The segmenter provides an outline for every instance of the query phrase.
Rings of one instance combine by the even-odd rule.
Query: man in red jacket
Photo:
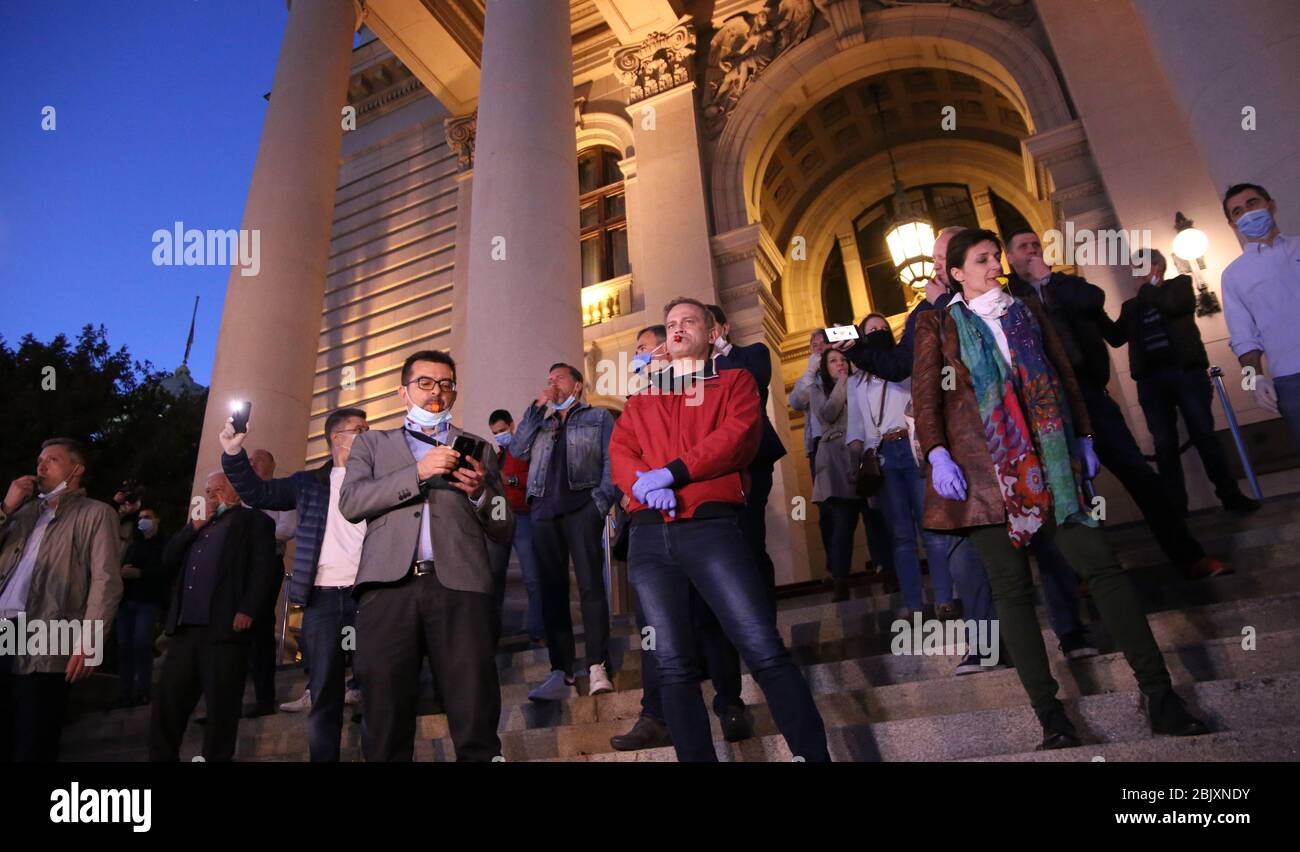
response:
[[[680,761],[716,761],[707,711],[700,690],[690,604],[691,586],[711,608],[765,694],[773,716],[793,755],[809,762],[829,760],[825,729],[805,680],[781,640],[759,572],[739,525],[748,485],[744,471],[757,452],[761,434],[759,394],[753,378],[745,370],[715,370],[709,357],[714,319],[702,302],[680,297],[666,306],[667,349],[672,365],[652,377],[651,386],[630,398],[614,429],[609,449],[613,482],[630,498],[629,578],[637,593],[650,631],[645,637],[660,669],[665,717]]]

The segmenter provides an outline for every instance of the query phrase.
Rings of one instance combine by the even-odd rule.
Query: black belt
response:
[[[412,573],[415,577],[433,573],[435,568],[433,560],[415,560],[412,566]]]

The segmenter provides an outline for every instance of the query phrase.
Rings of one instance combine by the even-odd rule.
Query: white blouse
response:
[[[911,400],[911,378],[900,382],[887,382],[877,376],[856,372],[849,379],[848,395],[849,401],[849,418],[845,438],[846,443],[862,441],[865,449],[872,449],[879,446],[883,434],[901,427],[909,427],[907,415]],[[881,415],[881,395],[885,393],[883,415]],[[880,421],[878,426],[873,422],[879,415]]]

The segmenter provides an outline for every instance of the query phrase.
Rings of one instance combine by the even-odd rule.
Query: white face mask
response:
[[[435,413],[413,404],[408,411],[408,420],[423,428],[439,428],[448,422],[452,415],[450,408]]]
[[[724,351],[728,345],[728,342],[726,338],[720,336],[715,339],[713,345],[716,351],[720,353]]]
[[[47,500],[57,495],[66,490],[67,486],[67,480],[65,480],[49,492],[38,495],[40,500]]]

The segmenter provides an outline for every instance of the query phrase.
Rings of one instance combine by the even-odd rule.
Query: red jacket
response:
[[[517,458],[507,450],[500,450],[498,457],[499,470],[504,492],[510,507],[516,514],[527,513],[529,509],[526,494],[529,463]],[[518,485],[510,485],[508,479],[512,476],[518,477]]]
[[[681,389],[650,387],[629,398],[614,428],[609,449],[613,482],[629,497],[629,512],[648,508],[631,495],[637,472],[664,467],[673,472],[677,502],[676,519],[691,518],[700,506],[707,503],[744,504],[746,484],[742,473],[757,453],[762,434],[762,420],[757,385],[748,370],[724,369],[716,373],[708,360],[701,380],[693,387]]]

